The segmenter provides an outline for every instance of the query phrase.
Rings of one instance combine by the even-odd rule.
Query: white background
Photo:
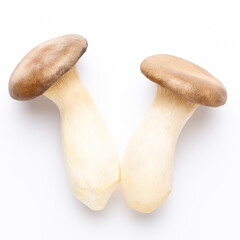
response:
[[[238,1],[203,0],[141,1],[71,1],[42,1],[8,1],[0,2],[0,65],[2,74],[0,84],[0,205],[0,240],[77,239],[112,239],[162,239],[166,240],[175,239],[219,239],[240,239],[240,126],[240,18]],[[76,200],[71,193],[64,171],[60,136],[60,121],[58,111],[54,104],[42,96],[31,101],[19,102],[12,100],[8,93],[8,81],[11,73],[17,64],[26,53],[41,42],[68,33],[82,34],[88,40],[89,48],[78,64],[79,75],[95,101],[112,134],[121,159],[129,138],[153,100],[156,90],[155,85],[144,77],[139,70],[140,63],[145,57],[159,53],[172,54],[189,60],[205,68],[223,82],[228,91],[228,101],[223,107],[217,108],[200,107],[189,121],[181,134],[176,148],[173,191],[166,201],[152,214],[144,215],[129,209],[124,202],[120,185],[103,212],[92,212]]]

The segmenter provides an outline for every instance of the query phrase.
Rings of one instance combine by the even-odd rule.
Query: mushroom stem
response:
[[[52,85],[44,94],[48,98],[52,100],[59,108],[61,119],[61,131],[64,156],[64,163],[71,186],[75,196],[86,205],[93,210],[99,210],[103,209],[108,200],[116,188],[120,180],[120,175],[118,158],[113,141],[106,126],[89,93],[80,80],[75,65]]]
[[[141,122],[131,137],[124,155],[122,166],[122,174],[121,178],[123,191],[126,201],[130,208],[145,213],[149,213],[158,207],[167,197],[171,191],[172,187],[172,182],[173,162],[176,143],[181,130],[189,118],[191,117],[198,105],[190,102],[168,90],[157,85],[157,92],[155,100]]]

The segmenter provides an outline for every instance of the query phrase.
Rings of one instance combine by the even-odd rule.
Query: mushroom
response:
[[[80,80],[76,68],[76,63],[86,50],[88,45],[85,38],[76,34],[71,34],[49,40],[37,46],[26,55],[16,67],[10,78],[9,85],[9,92],[12,98],[19,100],[28,100],[43,94],[57,105],[61,118],[61,132],[64,157],[64,163],[71,187],[76,198],[93,210],[102,210],[116,188],[120,180],[120,171],[118,158],[113,141],[107,128],[92,98]]]
[[[155,55],[145,59],[141,65],[141,70],[143,74],[157,85],[157,91],[155,99],[148,111],[131,137],[126,149],[122,163],[121,174],[122,187],[125,199],[129,207],[140,212],[147,213],[151,212],[157,208],[167,197],[171,191],[172,187],[172,181],[173,163],[175,148],[179,134],[186,123],[195,111],[199,104],[214,107],[222,106],[226,102],[227,96],[225,88],[217,79],[204,69],[190,62],[180,58],[168,55]]]

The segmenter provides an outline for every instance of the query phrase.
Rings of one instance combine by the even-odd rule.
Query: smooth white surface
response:
[[[240,52],[239,9],[237,0],[222,1],[212,0],[192,1],[188,0],[156,1],[37,1],[14,1],[2,1],[0,5],[0,27],[1,31],[0,58],[1,73],[0,90],[1,105],[0,130],[1,159],[0,166],[0,239],[8,240],[53,239],[102,239],[140,239],[186,240],[191,239],[239,239],[240,211],[240,170],[240,126],[240,93]],[[154,84],[149,81],[139,71],[141,61],[148,56],[159,53],[167,53],[187,59],[205,68],[223,82],[228,91],[228,100],[226,105],[218,109],[204,107],[200,107],[184,128],[178,142],[175,157],[173,192],[157,211],[146,216],[128,209],[124,201],[120,186],[103,212],[92,212],[73,198],[63,167],[59,115],[58,111],[54,104],[43,96],[27,102],[18,102],[11,99],[8,94],[8,79],[15,66],[30,49],[47,39],[69,33],[79,33],[86,37],[90,46],[78,64],[79,75],[91,94],[104,118],[115,141],[121,158],[130,136],[153,100],[156,89]]]

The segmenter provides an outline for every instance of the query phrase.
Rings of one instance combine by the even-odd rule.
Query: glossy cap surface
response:
[[[170,90],[176,94],[181,96],[191,102],[208,106],[212,106],[215,107],[223,105],[226,101],[227,97],[227,93],[225,88],[221,82],[217,80],[214,76],[202,68],[188,61],[174,56],[161,54],[149,57],[144,60],[141,65],[141,71],[147,78],[156,83],[169,90]]]
[[[45,42],[39,45],[33,49],[22,59],[13,72],[10,78],[9,83],[9,92],[12,98],[19,100],[26,100],[34,98],[42,94],[57,80],[66,72],[74,66],[79,59],[85,52],[87,48],[87,42],[85,38],[79,35],[75,34],[69,34],[52,39]]]

